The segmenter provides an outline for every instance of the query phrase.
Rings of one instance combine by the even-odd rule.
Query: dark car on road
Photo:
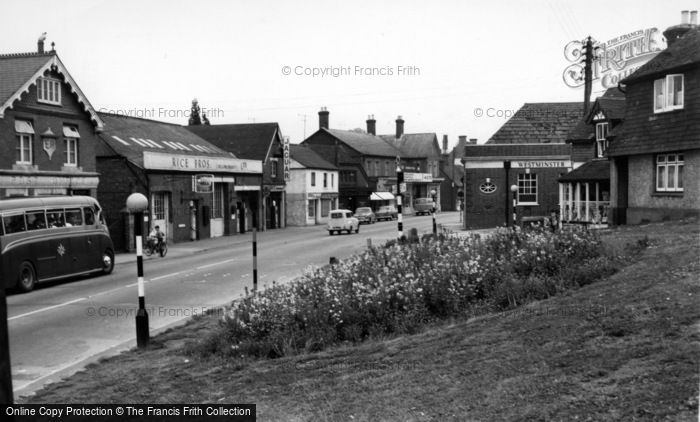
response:
[[[375,213],[376,218],[378,221],[385,220],[393,220],[398,218],[398,212],[396,208],[392,205],[386,205],[380,207]]]
[[[414,203],[414,207],[415,215],[419,215],[423,214],[428,215],[432,213],[433,209],[433,200],[430,198],[417,198]]]
[[[358,220],[360,224],[364,223],[371,224],[376,223],[376,217],[374,213],[370,207],[361,207],[357,208],[354,215]]]

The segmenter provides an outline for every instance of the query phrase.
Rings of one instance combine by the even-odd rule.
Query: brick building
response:
[[[257,190],[261,199],[259,213],[261,218],[258,228],[264,230],[276,228],[282,228],[286,226],[285,215],[286,197],[285,191],[283,141],[281,131],[277,123],[254,123],[252,124],[230,124],[186,126],[188,130],[220,148],[233,154],[241,159],[259,161],[262,166],[262,182],[256,187],[251,185],[246,187],[251,195]]]
[[[614,224],[637,224],[642,222],[681,218],[700,214],[700,30],[696,22],[686,21],[664,31],[669,47],[622,81],[626,94],[626,108],[624,125],[613,131],[609,150],[611,183],[611,216]]]
[[[527,103],[510,119],[483,145],[466,144],[464,148],[465,186],[464,226],[468,229],[482,228],[513,224],[513,194],[516,201],[516,213],[519,221],[524,217],[544,217],[559,209],[559,190],[558,179],[573,168],[571,157],[571,145],[565,143],[566,137],[581,118],[582,103]],[[516,187],[515,195],[511,191],[511,185]]]
[[[99,181],[95,160],[95,146],[98,142],[96,133],[102,130],[103,122],[70,74],[54,49],[45,52],[43,36],[38,43],[38,52],[0,55],[0,198],[21,196],[64,195],[78,194],[96,196]]]
[[[105,209],[110,231],[116,250],[130,249],[133,244],[133,217],[125,209],[126,199],[132,192],[143,193],[149,200],[148,220],[144,225],[149,229],[158,224],[172,243],[236,234],[251,227],[254,210],[258,209],[262,169],[259,161],[240,159],[197,136],[180,125],[150,120],[103,113],[98,114],[105,123],[105,129],[100,135],[100,147],[96,150],[98,170],[102,178],[96,195]],[[257,187],[256,195],[249,195],[248,187]]]

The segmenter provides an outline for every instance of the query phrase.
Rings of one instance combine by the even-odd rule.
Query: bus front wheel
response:
[[[103,274],[109,274],[113,271],[115,263],[114,260],[114,254],[111,250],[107,250],[103,253],[102,258],[103,270]]]
[[[28,292],[32,290],[36,282],[36,274],[34,268],[30,262],[25,261],[20,265],[19,270],[17,287],[19,291],[24,292]]]

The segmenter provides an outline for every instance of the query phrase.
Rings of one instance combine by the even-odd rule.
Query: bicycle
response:
[[[161,257],[165,257],[167,253],[168,249],[167,242],[164,237],[159,244],[156,238],[149,236],[146,240],[144,247],[144,253],[146,256],[150,256],[155,253],[158,253]]]

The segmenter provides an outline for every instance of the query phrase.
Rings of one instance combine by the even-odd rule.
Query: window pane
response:
[[[654,111],[661,110],[665,107],[664,100],[664,79],[659,79],[654,81]]]
[[[311,218],[315,217],[315,209],[316,201],[314,200],[309,200],[308,203],[308,217],[312,217]]]
[[[666,167],[662,165],[658,165],[660,166],[657,166],[657,190],[664,190],[666,185],[665,182],[665,171]]]
[[[675,188],[675,175],[677,166],[673,165],[669,165],[667,169],[668,169],[668,175],[667,186],[670,190],[671,189]]]
[[[43,229],[47,227],[46,222],[44,211],[32,211],[26,213],[26,223],[28,230],[36,230]]]
[[[46,216],[47,214],[47,219],[49,227],[64,227],[65,225],[64,214],[64,210],[48,210]]]
[[[681,164],[676,168],[678,169],[677,180],[677,186],[679,190],[683,190],[683,167],[685,167]]]
[[[683,106],[683,75],[675,75],[670,78],[672,80],[671,89],[672,87],[671,101],[671,105],[678,106]]]
[[[95,223],[95,216],[94,211],[92,208],[86,207],[84,208],[83,208],[85,219],[85,224],[88,225],[94,225]]]
[[[5,234],[8,234],[25,231],[26,230],[25,223],[24,214],[19,214],[17,215],[5,216],[2,218],[5,231]]]
[[[80,209],[67,209],[65,214],[66,220],[66,226],[78,226],[83,224],[82,213]]]

